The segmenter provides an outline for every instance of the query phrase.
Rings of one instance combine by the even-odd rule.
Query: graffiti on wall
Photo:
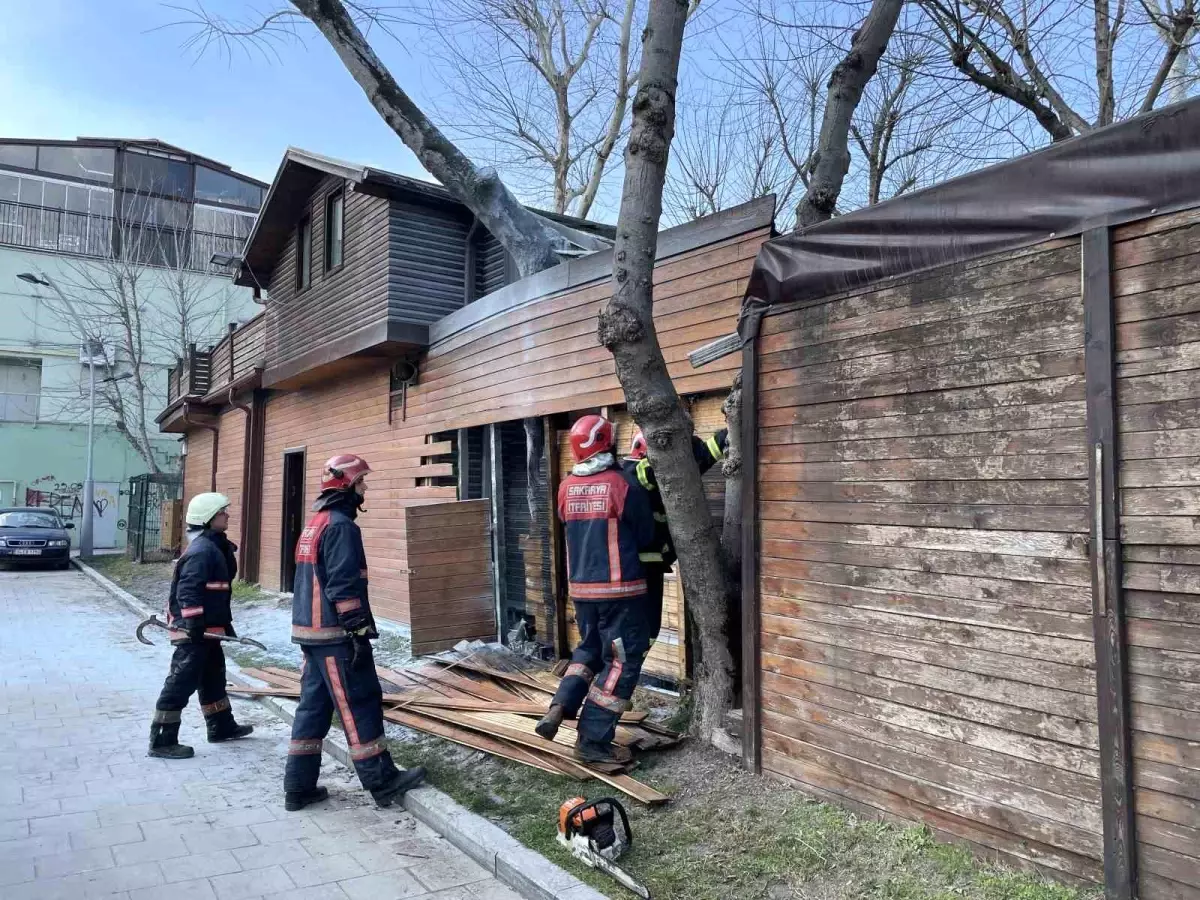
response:
[[[25,506],[53,509],[62,519],[78,521],[82,518],[83,506],[83,484],[78,482],[63,482],[53,475],[46,475],[32,481],[25,491]],[[117,545],[117,531],[125,527],[123,520],[119,521],[119,485],[115,483],[96,482],[94,486],[93,497],[93,521],[95,546],[99,548],[113,547]]]
[[[26,489],[25,506],[53,509],[63,519],[75,519],[82,516],[82,483],[71,483],[60,481],[53,475],[45,475],[32,481]]]

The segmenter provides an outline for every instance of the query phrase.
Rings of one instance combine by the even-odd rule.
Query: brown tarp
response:
[[[1200,98],[1167,107],[900,198],[829,220],[800,233],[785,234],[764,243],[757,257],[745,297],[771,304],[809,302],[876,282],[1123,222],[1200,205],[1200,103]]]

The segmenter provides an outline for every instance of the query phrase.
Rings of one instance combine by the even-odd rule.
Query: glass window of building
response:
[[[192,167],[187,162],[126,150],[123,155],[122,186],[136,191],[166,195],[187,200],[191,195]]]
[[[42,146],[39,151],[37,167],[40,171],[75,178],[112,183],[115,161],[115,151],[110,148],[67,146]]]
[[[195,175],[195,200],[229,206],[238,206],[257,210],[262,206],[263,190],[257,185],[245,181],[227,173],[220,172],[197,164]]]
[[[326,271],[339,267],[343,260],[344,238],[344,194],[340,191],[330,197],[327,203],[325,230],[326,239],[325,256]]]
[[[35,145],[13,144],[0,144],[0,165],[13,166],[32,170],[36,168],[37,154],[37,149]]]

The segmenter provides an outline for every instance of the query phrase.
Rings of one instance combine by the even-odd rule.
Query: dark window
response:
[[[311,275],[312,227],[311,218],[307,217],[298,225],[297,240],[297,287],[300,292],[305,290],[311,285]]]
[[[34,179],[22,178],[20,183],[19,194],[20,203],[28,205],[41,206],[42,202],[42,191],[44,182],[39,179]]]
[[[183,267],[187,265],[187,248],[184,242],[184,234],[173,230],[156,227],[142,227],[134,225],[122,228],[121,234],[122,254],[124,258],[140,264],[173,268]]]
[[[123,192],[121,199],[121,215],[123,220],[134,224],[176,228],[186,228],[188,223],[188,204],[176,201],[152,197],[128,192]]]
[[[44,191],[42,203],[43,208],[52,209],[66,209],[67,185],[60,183],[48,181],[44,183]]]
[[[6,144],[0,144],[0,165],[7,165],[30,169],[36,169],[37,149],[35,145]]]
[[[198,165],[196,169],[195,200],[223,205],[238,206],[256,209],[262,207],[263,189],[257,185],[249,183],[229,174],[220,172]]]
[[[325,267],[327,271],[338,268],[343,263],[344,237],[344,195],[340,190],[328,199],[326,207],[325,238]]]
[[[191,195],[192,183],[191,165],[185,162],[162,157],[127,151],[124,154],[124,167],[122,177],[122,185],[140,192],[150,192],[189,200]]]
[[[0,201],[16,203],[19,197],[19,190],[20,180],[17,176],[0,173]]]
[[[62,146],[42,146],[38,156],[38,169],[44,172],[76,178],[109,183],[113,181],[115,150],[106,148]]]

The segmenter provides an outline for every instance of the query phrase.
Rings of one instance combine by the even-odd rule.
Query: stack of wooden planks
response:
[[[566,721],[555,740],[547,741],[534,732],[535,721],[544,713],[560,679],[549,671],[499,668],[494,655],[485,661],[468,655],[460,658],[432,657],[409,669],[376,669],[384,694],[384,720],[547,772],[583,780],[596,779],[645,804],[658,806],[670,798],[629,776],[627,766],[585,764],[574,759],[575,721]],[[626,712],[618,726],[615,743],[637,751],[670,747],[682,740],[680,735],[647,720],[645,712]],[[229,692],[246,695],[297,698],[300,692],[299,673],[275,667],[244,669],[245,674],[267,683],[265,689],[230,685]]]

